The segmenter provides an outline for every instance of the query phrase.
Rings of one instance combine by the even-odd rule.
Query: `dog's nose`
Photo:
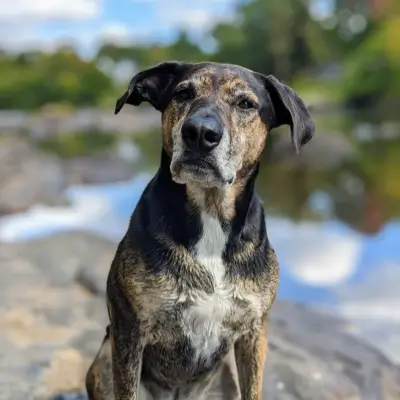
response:
[[[189,150],[210,151],[218,145],[222,138],[223,132],[221,125],[216,119],[211,117],[191,116],[184,123],[182,127],[182,139]]]

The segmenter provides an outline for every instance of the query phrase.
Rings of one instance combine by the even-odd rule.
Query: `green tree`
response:
[[[374,102],[378,99],[385,99],[398,98],[400,91],[400,43],[398,39],[400,36],[400,17],[397,15],[389,15],[381,18],[376,24],[372,32],[364,40],[359,46],[344,62],[344,74],[342,82],[342,88],[343,98],[345,101],[357,104],[369,99]]]
[[[204,59],[204,55],[198,45],[192,42],[184,31],[179,31],[177,38],[172,44],[145,44],[129,47],[121,46],[110,44],[105,44],[101,46],[97,54],[97,59],[104,58],[108,58],[116,62],[128,60],[133,62],[140,68],[146,68],[150,66],[169,59],[184,60],[194,62],[202,61]]]
[[[214,56],[215,60],[227,61],[241,64],[263,73],[273,73],[285,80],[291,79],[295,73],[306,69],[314,65],[314,52],[309,40],[311,35],[318,40],[318,34],[322,29],[319,24],[311,19],[306,2],[295,0],[269,1],[256,0],[238,5],[236,20],[231,24],[226,23],[217,25],[212,33],[218,44],[218,50]]]
[[[105,95],[113,86],[112,80],[97,68],[95,61],[83,61],[71,48],[63,48],[56,52],[51,54],[36,52],[22,53],[16,56],[0,57],[0,108],[5,109],[15,108],[26,109],[34,109],[49,103],[67,103],[78,106],[92,106],[98,104],[101,97]]]

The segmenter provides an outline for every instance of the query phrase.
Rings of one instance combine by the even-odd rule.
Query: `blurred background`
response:
[[[22,371],[16,359],[38,358],[40,346],[53,344],[52,351],[86,329],[98,332],[99,326],[88,326],[87,315],[99,312],[85,292],[102,293],[115,246],[124,234],[133,208],[160,161],[160,116],[148,106],[126,107],[116,118],[112,109],[135,72],[167,59],[194,61],[212,60],[239,64],[266,74],[273,74],[294,88],[311,108],[317,127],[316,136],[297,157],[291,146],[288,127],[272,133],[264,153],[257,189],[265,202],[269,237],[278,254],[282,271],[278,299],[304,304],[347,320],[352,331],[396,361],[400,361],[400,1],[396,0],[76,0],[13,0],[0,3],[0,269],[0,328],[9,335],[3,343],[9,383]],[[82,353],[69,352],[52,359],[50,377],[65,375],[65,368],[78,365]],[[32,381],[42,372],[34,368],[26,372]],[[22,357],[11,347],[26,346]],[[91,355],[99,343],[95,339],[87,353]],[[91,343],[87,336],[79,336],[82,344]]]

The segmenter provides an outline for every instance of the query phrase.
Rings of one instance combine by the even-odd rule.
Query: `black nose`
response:
[[[193,116],[188,118],[184,123],[182,127],[182,139],[189,150],[210,151],[218,145],[221,140],[223,133],[221,125],[215,118],[209,117]]]

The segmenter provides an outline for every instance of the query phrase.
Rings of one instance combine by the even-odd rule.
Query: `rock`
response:
[[[336,317],[322,314],[299,305],[279,301],[274,304],[270,319],[270,349],[266,371],[265,396],[270,400],[278,399],[303,400],[309,399],[324,400],[349,399],[371,400],[386,399],[400,399],[400,368],[387,359],[381,352],[348,333],[349,328],[348,323]]]
[[[57,106],[44,107],[41,111],[34,113],[27,113],[23,111],[13,110],[0,111],[0,131],[14,135],[22,131],[35,138],[39,138],[50,137],[68,132],[81,132],[86,130],[90,130],[114,134],[115,132],[124,134],[129,133],[138,133],[151,130],[160,126],[160,117],[158,112],[151,107],[146,107],[144,104],[139,110],[123,108],[116,119],[112,108],[106,109],[86,109],[82,108],[74,110],[64,106],[61,107]]]
[[[339,166],[345,161],[354,157],[354,149],[352,144],[349,139],[339,132],[321,132],[317,131],[313,139],[309,142],[300,150],[299,154],[295,155],[295,151],[291,139],[289,132],[277,132],[273,138],[273,143],[271,147],[271,161],[278,164],[282,164],[288,167],[309,167],[315,170],[330,170]]]
[[[106,278],[116,248],[116,244],[97,236],[79,232],[68,232],[41,238],[26,242],[13,244],[0,244],[0,260],[2,264],[11,263],[13,271],[19,271],[19,274],[5,276],[10,279],[15,276],[17,283],[25,282],[28,286],[37,275],[41,280],[52,285],[71,287],[74,283],[79,270],[84,269],[90,266],[93,275],[100,273]],[[9,286],[4,279],[0,281],[0,290],[3,284]]]
[[[2,394],[1,399],[45,399],[63,393],[69,393],[83,388],[85,374],[95,351],[104,336],[107,319],[106,305],[103,298],[95,298],[84,288],[75,282],[76,273],[83,266],[91,264],[93,269],[98,268],[107,273],[117,244],[83,233],[70,232],[19,244],[0,244],[0,261],[2,269],[0,283],[0,385]]]
[[[132,178],[139,158],[139,151],[131,142],[123,141],[115,148],[100,154],[62,159],[54,155],[45,153],[36,148],[32,142],[21,136],[1,136],[0,141],[0,215],[8,214],[25,211],[33,205],[39,203],[52,206],[69,204],[64,192],[67,187],[72,184],[102,184],[128,180]]]
[[[66,400],[86,400],[84,385],[85,373],[103,338],[108,319],[104,296],[105,281],[117,245],[92,235],[71,232],[40,239],[31,242],[14,244],[0,244],[0,261],[2,268],[0,283],[0,374],[1,399]],[[269,351],[265,373],[264,393],[267,400],[329,400],[358,399],[363,400],[400,399],[400,368],[385,357],[381,352],[350,334],[348,322],[292,303],[276,301],[271,312],[269,334]]]
[[[59,160],[53,156],[41,154],[27,141],[21,138],[12,137],[2,137],[0,140],[0,215],[26,210],[31,205],[37,203],[44,203],[53,205],[66,203],[63,193],[67,183],[65,174]]]
[[[127,180],[131,178],[133,174],[135,164],[119,158],[114,155],[104,154],[97,155],[82,157],[75,157],[68,160],[64,161],[65,169],[69,184],[86,184],[90,183],[97,184],[107,183]]]
[[[106,291],[106,280],[103,272],[96,270],[89,266],[83,266],[78,272],[76,276],[76,281],[84,287],[90,292],[95,295],[105,295]]]
[[[141,152],[131,140],[119,138],[117,142],[109,148],[103,149],[101,153],[69,158],[64,160],[64,164],[69,184],[99,184],[123,181],[131,179],[140,159]]]

